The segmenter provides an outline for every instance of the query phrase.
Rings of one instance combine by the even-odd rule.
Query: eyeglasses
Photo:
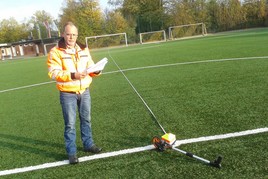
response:
[[[78,34],[72,34],[66,33],[64,34],[68,37],[72,37],[70,36],[74,37],[78,37]]]

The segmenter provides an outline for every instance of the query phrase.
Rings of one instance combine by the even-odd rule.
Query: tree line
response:
[[[62,5],[58,20],[54,20],[50,14],[44,11],[36,11],[27,22],[19,23],[13,18],[7,19],[0,21],[0,43],[7,43],[25,40],[42,39],[50,37],[58,37],[64,24],[68,21],[72,21],[79,27],[79,40],[84,42],[85,37],[98,35],[120,33],[125,31],[128,35],[128,40],[133,43],[138,41],[138,33],[162,30],[166,30],[171,26],[190,24],[202,22],[206,24],[207,32],[216,32],[257,27],[266,27],[268,24],[268,0],[179,0],[109,0],[108,2],[112,8],[101,11],[98,0],[65,0]]]

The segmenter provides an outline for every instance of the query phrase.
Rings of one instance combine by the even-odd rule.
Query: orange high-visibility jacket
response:
[[[71,73],[79,72],[83,72],[90,66],[94,64],[89,51],[86,47],[78,43],[76,45],[74,49],[70,49],[66,48],[66,45],[63,37],[58,43],[58,45],[51,49],[47,59],[48,71],[48,76],[52,79],[56,81],[58,90],[66,92],[74,92],[79,93],[83,92],[87,88],[88,88],[92,81],[92,76],[96,76],[93,74],[87,75],[86,77],[80,80],[72,79]]]

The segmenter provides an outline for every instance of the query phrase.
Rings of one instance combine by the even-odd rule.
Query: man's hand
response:
[[[93,73],[97,75],[100,74],[101,72],[102,71],[97,71]]]
[[[98,76],[101,74],[101,71],[96,71],[92,73],[89,73],[89,76],[93,77]]]
[[[86,72],[80,73],[82,72],[75,72],[74,76],[76,80],[77,78],[79,80],[84,78],[88,75],[87,74]]]

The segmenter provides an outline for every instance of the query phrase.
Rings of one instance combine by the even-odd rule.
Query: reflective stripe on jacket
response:
[[[57,88],[61,91],[70,92],[83,92],[87,88],[88,88],[92,81],[91,75],[88,75],[84,78],[80,80],[72,79],[71,77],[71,73],[79,72],[83,72],[90,66],[94,64],[90,54],[88,48],[87,48],[77,43],[74,49],[67,49],[63,37],[59,42],[57,46],[51,49],[47,59],[48,71],[48,75],[51,79],[55,80],[57,84]]]

